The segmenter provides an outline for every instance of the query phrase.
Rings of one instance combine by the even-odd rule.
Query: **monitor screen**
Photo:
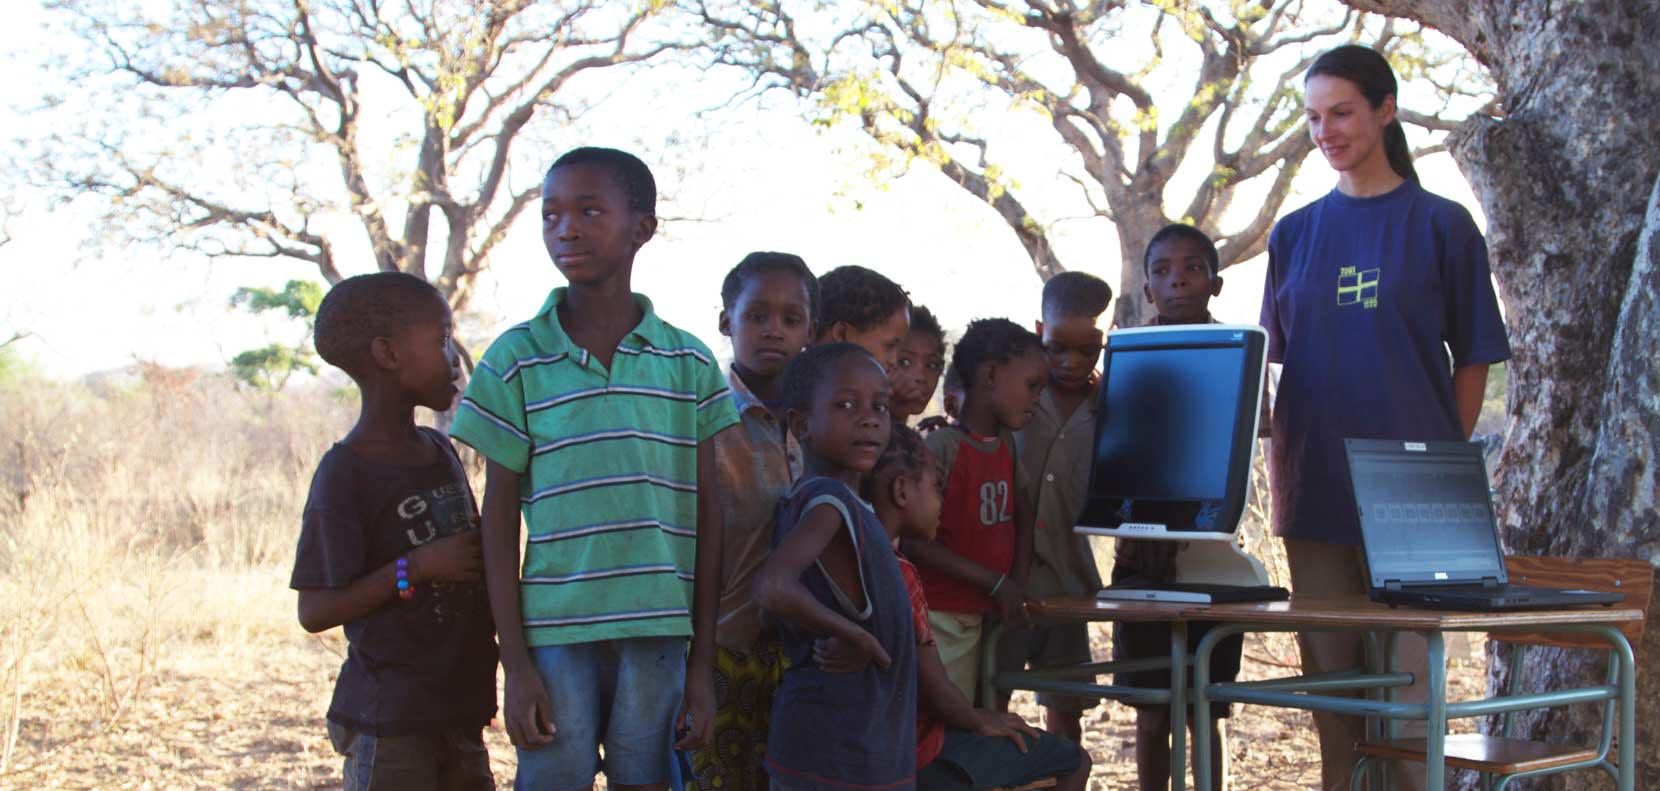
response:
[[[1391,579],[1406,582],[1479,580],[1484,577],[1503,578],[1503,559],[1499,552],[1486,473],[1479,452],[1455,456],[1398,452],[1385,454],[1356,451],[1350,454],[1351,473],[1361,519],[1369,572],[1376,587]]]
[[[1128,350],[1113,354],[1098,434],[1092,491],[1104,495],[1156,500],[1219,500],[1226,497],[1230,457],[1227,451],[1234,431],[1241,377],[1241,349],[1224,347],[1173,350],[1158,348]]]
[[[1260,328],[1217,325],[1136,329],[1111,333],[1104,357],[1097,427],[1088,501],[1078,524],[1093,531],[1152,538],[1230,538],[1243,511],[1250,471],[1263,371],[1265,336]]]

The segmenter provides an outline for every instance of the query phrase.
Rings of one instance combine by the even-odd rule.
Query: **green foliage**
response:
[[[314,375],[318,373],[319,368],[315,354],[304,347],[274,343],[262,348],[247,350],[236,355],[230,362],[230,370],[238,380],[258,391],[267,392],[279,392],[293,374],[302,370]]]
[[[35,365],[12,346],[0,347],[0,388],[7,388],[20,382],[34,377],[37,373]]]
[[[281,290],[259,287],[238,288],[229,301],[232,308],[241,308],[257,315],[269,312],[280,312],[303,324],[304,331],[300,341],[294,344],[272,343],[264,347],[243,351],[230,360],[230,370],[237,380],[254,390],[270,393],[279,392],[295,373],[302,371],[315,375],[319,369],[316,356],[309,345],[316,313],[324,294],[323,286],[313,281],[289,280]]]
[[[292,318],[310,321],[315,315],[324,294],[323,288],[313,281],[289,280],[281,291],[259,287],[244,287],[237,289],[230,299],[231,307],[243,307],[256,314],[276,310],[285,311]]]

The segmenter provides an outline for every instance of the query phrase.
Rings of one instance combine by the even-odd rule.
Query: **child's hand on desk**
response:
[[[1027,741],[1022,735],[1035,739],[1038,733],[1018,715],[1013,713],[1005,713],[982,709],[975,709],[974,713],[979,722],[975,732],[980,735],[989,736],[1001,736],[1011,739],[1022,754],[1028,751]]]
[[[1015,626],[1023,625],[1027,619],[1025,608],[1026,596],[1022,586],[1011,576],[1005,576],[991,595],[1000,620],[1006,625]]]
[[[891,659],[876,638],[868,632],[860,630],[857,640],[849,641],[836,637],[820,639],[814,644],[814,659],[825,671],[840,673],[859,672],[872,662],[885,669],[891,664]]]
[[[520,672],[506,673],[503,712],[510,741],[514,746],[529,749],[534,749],[551,743],[557,730],[551,719],[551,700],[539,674],[533,668]]]
[[[412,581],[418,583],[468,583],[480,581],[482,575],[483,563],[481,548],[481,530],[468,530],[420,545],[409,553],[409,575]]]

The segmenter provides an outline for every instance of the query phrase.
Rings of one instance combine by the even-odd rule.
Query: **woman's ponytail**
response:
[[[1389,164],[1398,175],[1411,182],[1418,183],[1419,178],[1414,167],[1412,157],[1401,122],[1397,119],[1388,124],[1383,133],[1383,143]]]

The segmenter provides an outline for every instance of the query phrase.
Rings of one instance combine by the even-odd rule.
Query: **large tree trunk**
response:
[[[1660,259],[1660,48],[1660,3],[1653,0],[1589,0],[1567,3],[1544,0],[1348,0],[1355,7],[1421,20],[1458,40],[1492,71],[1508,114],[1503,121],[1472,121],[1452,137],[1451,149],[1485,209],[1494,268],[1503,295],[1514,354],[1509,373],[1508,425],[1499,483],[1501,521],[1509,550],[1519,554],[1641,557],[1660,563],[1660,512],[1655,501],[1660,459]],[[1639,649],[1637,788],[1660,788],[1660,630],[1651,628]],[[1595,678],[1603,672],[1601,662],[1546,650],[1529,662],[1521,684],[1539,689]],[[1562,740],[1589,738],[1601,728],[1592,711],[1575,711],[1529,716],[1523,726],[1534,736]],[[1550,788],[1608,787],[1601,773],[1583,772],[1538,784]]]

